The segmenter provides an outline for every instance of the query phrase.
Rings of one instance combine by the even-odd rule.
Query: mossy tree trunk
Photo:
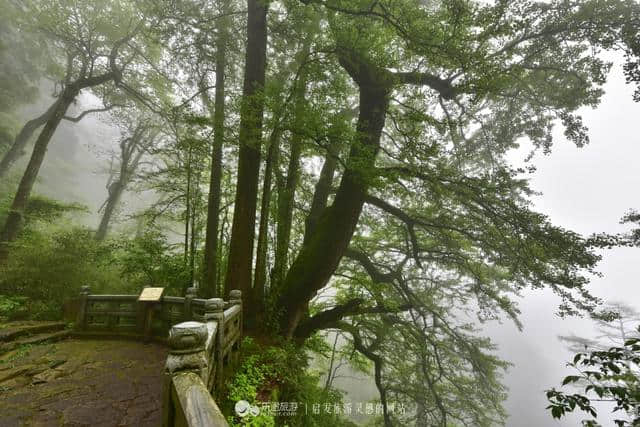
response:
[[[58,97],[44,113],[37,117],[26,122],[20,131],[16,136],[13,143],[0,162],[0,178],[4,177],[8,172],[11,167],[18,159],[22,154],[30,138],[36,130],[47,122],[47,121],[58,108],[61,101]]]
[[[37,139],[29,162],[20,182],[18,189],[14,198],[7,218],[3,228],[0,234],[0,261],[5,260],[8,255],[8,244],[16,239],[21,229],[23,222],[23,216],[33,187],[44,159],[48,145],[54,133],[68,108],[74,101],[80,90],[78,85],[71,85],[66,87],[59,99],[55,104],[55,108],[48,119]]]
[[[352,55],[340,57],[340,62],[359,86],[359,115],[357,123],[357,134],[351,146],[348,161],[333,203],[323,211],[314,229],[301,249],[288,271],[277,304],[283,314],[280,319],[280,333],[289,338],[294,337],[296,328],[304,316],[308,303],[318,291],[327,284],[338,265],[354,233],[365,200],[370,180],[366,172],[373,169],[388,106],[391,84],[386,73]]]
[[[252,294],[249,301],[252,307],[251,315],[257,319],[261,317],[265,311],[265,289],[267,274],[267,254],[268,244],[267,239],[268,235],[272,190],[273,170],[278,167],[280,151],[280,126],[279,121],[277,118],[269,139],[269,148],[266,161],[264,174],[260,213],[260,221],[257,245],[254,284]]]
[[[297,83],[296,92],[294,126],[295,127],[291,141],[291,146],[285,186],[278,189],[278,205],[276,237],[273,283],[275,287],[280,288],[287,267],[293,217],[293,213],[295,192],[299,179],[300,160],[302,145],[301,127],[303,122],[304,98],[306,91],[306,73],[302,71],[300,80]]]

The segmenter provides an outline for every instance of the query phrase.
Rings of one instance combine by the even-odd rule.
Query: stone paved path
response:
[[[145,344],[131,341],[87,340],[68,339],[57,343],[31,346],[0,356],[0,427],[27,426],[159,426],[161,414],[162,372],[166,356],[166,349],[156,344]]]

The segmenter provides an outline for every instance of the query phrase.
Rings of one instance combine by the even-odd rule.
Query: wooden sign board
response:
[[[137,301],[146,302],[159,302],[163,294],[164,288],[160,287],[148,287],[143,289]]]

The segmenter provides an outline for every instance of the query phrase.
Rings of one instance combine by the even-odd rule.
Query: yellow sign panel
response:
[[[143,289],[137,301],[150,302],[159,302],[161,298],[164,288],[160,287],[148,287]]]

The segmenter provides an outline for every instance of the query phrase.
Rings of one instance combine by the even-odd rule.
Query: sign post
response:
[[[143,326],[145,341],[149,341],[151,334],[151,330],[154,310],[160,302],[165,288],[159,287],[145,287],[139,296],[138,301],[142,306],[142,310],[144,314],[144,324]]]

